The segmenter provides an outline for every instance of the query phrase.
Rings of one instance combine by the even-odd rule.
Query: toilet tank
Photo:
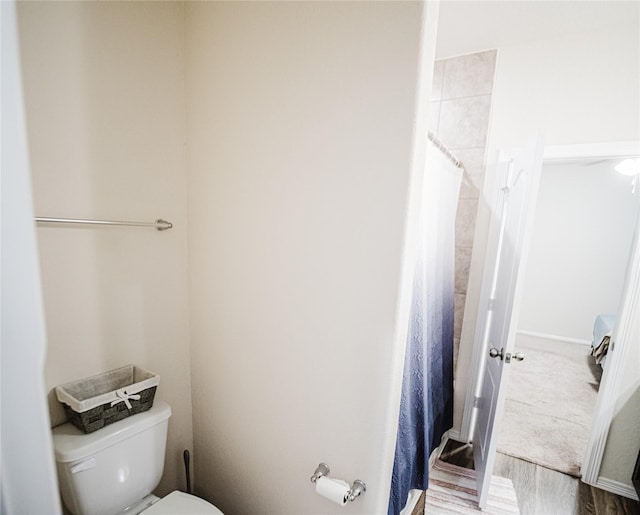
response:
[[[52,430],[55,455],[60,491],[65,507],[75,515],[114,515],[137,502],[150,493],[158,485],[163,472],[168,420],[171,415],[171,406],[161,401],[156,401],[150,410],[132,416],[107,426],[93,433],[85,434],[69,423],[57,427]]]

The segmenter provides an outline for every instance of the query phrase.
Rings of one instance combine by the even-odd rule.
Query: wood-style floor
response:
[[[537,465],[529,462],[498,453],[496,459],[493,474],[499,476],[511,479],[517,496],[521,515],[640,515],[640,503],[585,484],[576,478]],[[473,457],[471,445],[449,440],[440,458],[445,462],[473,469]],[[424,494],[414,510],[413,515],[424,513]]]

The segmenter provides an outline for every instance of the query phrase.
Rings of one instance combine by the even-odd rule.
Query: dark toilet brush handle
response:
[[[191,486],[190,467],[190,454],[188,450],[184,450],[183,455],[185,467],[186,481],[186,485],[187,493],[192,494],[193,494]]]

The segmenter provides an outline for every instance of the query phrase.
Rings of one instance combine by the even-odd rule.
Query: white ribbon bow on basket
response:
[[[128,394],[124,388],[116,391],[115,394],[119,398],[111,402],[112,408],[116,404],[120,402],[124,402],[128,409],[132,408],[131,404],[128,399],[139,400],[141,395],[135,394]]]

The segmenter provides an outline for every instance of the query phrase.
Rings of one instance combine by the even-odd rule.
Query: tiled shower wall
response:
[[[454,367],[457,361],[472,251],[477,208],[484,175],[484,159],[490,112],[496,57],[496,51],[492,50],[448,59],[439,60],[435,63],[431,103],[433,117],[430,129],[462,163],[464,168],[463,182],[461,188],[456,219],[454,344]]]

